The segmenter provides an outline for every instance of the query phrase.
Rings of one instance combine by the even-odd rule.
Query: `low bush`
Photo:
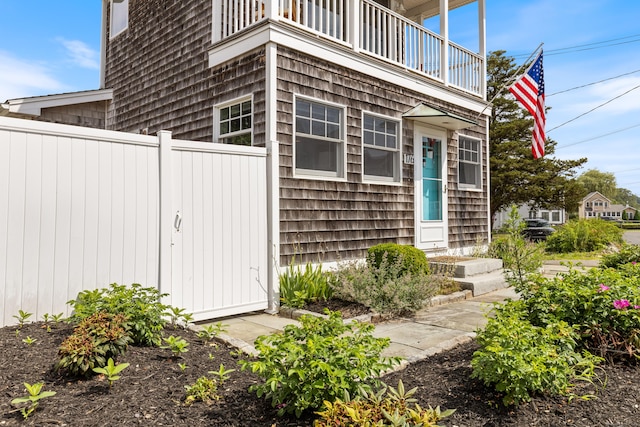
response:
[[[320,264],[314,267],[308,262],[303,270],[302,266],[294,265],[294,259],[287,268],[279,277],[281,303],[286,306],[294,308],[302,308],[308,303],[320,300],[326,301],[332,294],[332,290],[329,284],[329,275],[323,272]]]
[[[334,295],[346,301],[354,301],[362,304],[383,315],[391,317],[415,312],[424,306],[424,302],[436,294],[439,285],[436,281],[430,280],[430,276],[423,271],[418,273],[407,272],[401,257],[395,258],[385,256],[378,266],[375,262],[362,263],[356,262],[341,263],[334,273],[332,284]]]
[[[508,405],[529,401],[533,393],[568,394],[573,380],[579,377],[592,377],[599,359],[586,352],[580,354],[575,350],[577,335],[572,326],[562,321],[550,323],[543,327],[533,325],[528,321],[526,305],[523,301],[511,301],[495,309],[495,318],[490,318],[484,330],[479,332],[477,340],[482,348],[475,352],[472,359],[472,377],[480,379],[487,385],[493,385],[497,391],[504,393],[503,404]]]
[[[384,243],[373,246],[368,249],[367,260],[368,264],[379,271],[381,266],[385,261],[388,264],[398,264],[398,269],[394,272],[400,275],[410,273],[414,275],[429,274],[429,264],[425,253],[421,250],[410,245],[403,245],[392,243]]]
[[[343,399],[339,399],[334,402],[324,401],[325,409],[319,412],[320,418],[314,422],[314,427],[355,426],[370,426],[437,427],[436,423],[454,413],[455,409],[443,411],[438,407],[421,408],[412,396],[416,393],[416,388],[405,392],[403,383],[400,381],[397,389],[385,386],[376,393],[363,391],[352,400],[348,395]]]
[[[69,375],[78,377],[91,375],[94,368],[102,368],[106,366],[107,360],[124,354],[131,339],[126,329],[126,317],[121,314],[112,314],[104,312],[98,312],[82,320],[74,329],[73,333],[63,341],[59,349],[59,360],[55,366],[55,369]]]
[[[114,315],[121,314],[126,317],[128,330],[134,344],[156,346],[161,343],[161,333],[166,323],[165,317],[169,315],[167,311],[170,307],[161,303],[160,299],[168,294],[162,294],[155,288],[148,287],[146,288],[139,284],[132,284],[130,287],[113,283],[109,288],[83,291],[79,293],[76,299],[68,302],[73,308],[73,313],[69,320],[77,322],[98,312],[106,312]]]
[[[636,263],[640,262],[640,245],[623,244],[623,245],[618,252],[613,253],[602,256],[599,266],[606,268],[616,268],[624,264],[631,263],[635,262]]]
[[[270,401],[273,407],[278,408],[278,414],[292,413],[299,417],[306,410],[318,410],[325,401],[332,401],[348,392],[354,394],[360,386],[366,390],[379,385],[378,375],[399,363],[399,358],[381,358],[381,351],[390,344],[389,338],[373,338],[372,333],[374,328],[372,324],[355,322],[345,324],[338,312],[327,312],[328,318],[305,315],[300,318],[301,326],[289,325],[285,327],[283,333],[257,337],[255,347],[259,354],[255,360],[240,362],[242,369],[249,369],[263,379],[263,383],[251,385],[250,391]]]
[[[623,240],[622,237],[623,231],[615,223],[595,218],[589,219],[572,220],[561,226],[552,235],[547,238],[546,249],[549,252],[565,253],[570,252],[589,252],[601,250],[612,244],[622,244]]]

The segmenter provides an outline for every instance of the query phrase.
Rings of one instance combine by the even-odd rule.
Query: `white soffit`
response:
[[[423,123],[432,125],[451,130],[459,130],[478,125],[476,122],[450,112],[423,103],[422,102],[405,113],[403,114],[403,118],[414,120]]]

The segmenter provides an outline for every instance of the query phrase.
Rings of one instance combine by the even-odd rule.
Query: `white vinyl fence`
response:
[[[29,320],[41,319],[43,314],[69,313],[67,302],[83,290],[107,287],[111,283],[127,284],[138,283],[171,294],[164,302],[186,309],[200,320],[268,308],[266,149],[172,140],[169,132],[162,132],[156,137],[0,117],[0,326],[15,324],[19,308],[34,315]]]

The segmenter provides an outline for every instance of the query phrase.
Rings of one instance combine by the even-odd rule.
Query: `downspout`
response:
[[[108,0],[103,0],[102,3],[101,35],[100,62],[100,74],[99,89],[105,89],[106,60],[107,38],[107,26]]]

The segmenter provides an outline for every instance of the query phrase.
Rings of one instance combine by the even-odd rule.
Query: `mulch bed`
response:
[[[234,349],[222,343],[212,346],[201,342],[191,330],[166,330],[165,335],[180,335],[190,342],[189,351],[178,361],[171,359],[169,349],[130,347],[121,361],[131,364],[109,391],[108,382],[98,376],[85,380],[72,381],[61,377],[50,370],[57,359],[57,347],[72,330],[67,324],[56,324],[49,333],[40,323],[26,324],[16,337],[16,327],[0,328],[0,426],[200,426],[311,426],[313,418],[278,418],[269,404],[247,391],[248,387],[259,380],[254,374],[241,371],[237,365],[238,357],[231,354]],[[395,386],[400,378],[407,388],[418,387],[417,398],[421,406],[431,405],[457,409],[455,414],[440,423],[446,426],[609,426],[634,426],[640,424],[640,371],[638,367],[621,364],[604,368],[600,375],[607,383],[606,388],[598,390],[597,398],[589,400],[539,397],[517,408],[504,408],[500,403],[500,396],[477,381],[470,379],[470,359],[476,347],[474,343],[469,343],[409,366],[405,370],[386,376],[384,381]],[[185,385],[193,384],[197,378],[219,368],[221,363],[228,369],[236,369],[220,391],[221,399],[209,405],[199,402],[189,406],[184,405]],[[26,420],[8,403],[14,398],[24,396],[23,382],[33,383],[45,381],[45,390],[54,390],[56,395],[42,401],[37,411]],[[596,393],[591,385],[582,385],[575,390],[579,394]],[[22,341],[28,337],[36,340],[31,346]],[[185,363],[188,367],[183,373],[177,363]]]

